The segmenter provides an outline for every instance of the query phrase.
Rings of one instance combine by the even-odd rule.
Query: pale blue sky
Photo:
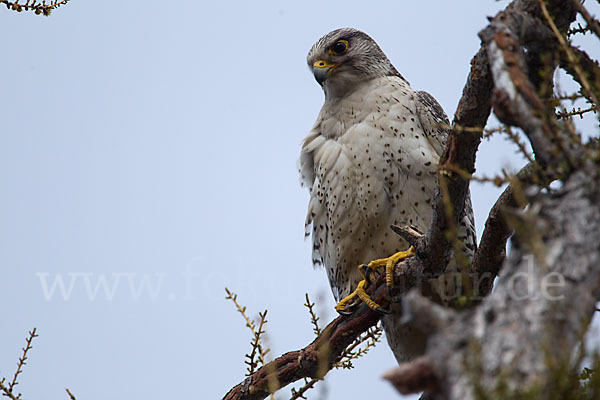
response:
[[[431,92],[452,116],[469,70],[469,61],[480,45],[477,32],[486,25],[486,18],[508,4],[491,0],[396,2],[302,2],[90,1],[74,0],[46,18],[27,13],[16,14],[0,7],[3,54],[0,105],[3,127],[0,139],[0,248],[2,323],[0,334],[0,376],[11,376],[28,330],[37,326],[39,334],[18,387],[26,399],[62,399],[68,386],[79,399],[219,398],[244,377],[244,355],[249,349],[249,333],[232,304],[224,299],[224,286],[236,292],[252,317],[269,308],[267,331],[273,355],[302,347],[313,339],[308,314],[302,305],[306,291],[318,302],[324,322],[334,317],[332,298],[323,271],[311,268],[310,245],[303,239],[303,223],[309,194],[299,186],[296,165],[301,140],[312,126],[324,96],[305,65],[306,52],[320,36],[335,28],[352,25],[372,35],[413,87]],[[350,371],[334,371],[311,397],[332,399],[371,396],[394,398],[394,391],[379,377],[396,363],[384,342]],[[503,166],[519,167],[523,162],[503,138],[483,142],[478,158],[478,172],[492,174]],[[489,186],[471,186],[479,234],[488,209],[500,190]],[[73,289],[64,299],[58,287],[49,294],[57,276]],[[102,277],[108,281],[108,294],[101,288],[92,300],[88,294]],[[140,287],[145,276],[156,293]]]

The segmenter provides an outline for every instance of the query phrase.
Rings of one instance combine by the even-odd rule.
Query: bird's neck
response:
[[[325,98],[325,102],[333,106],[334,105],[364,90],[369,87],[374,80],[379,79],[379,77],[372,78],[374,79],[355,82],[327,82],[323,87]]]

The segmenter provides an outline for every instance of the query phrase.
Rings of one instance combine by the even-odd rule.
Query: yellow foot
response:
[[[377,311],[384,314],[388,314],[389,312],[383,308],[369,297],[365,291],[365,287],[367,283],[366,279],[364,279],[359,282],[355,291],[348,296],[341,300],[335,307],[336,311],[342,315],[351,315],[352,311],[348,311],[347,306],[357,297],[364,302],[367,306],[373,310]]]
[[[371,261],[367,266],[363,265],[359,266],[359,269],[365,278],[359,282],[355,291],[340,301],[335,308],[340,314],[347,315],[351,313],[347,310],[347,306],[357,297],[370,308],[381,313],[388,314],[389,312],[383,308],[369,297],[365,291],[365,287],[370,282],[369,277],[371,272],[378,268],[385,267],[386,285],[390,291],[393,286],[393,270],[395,265],[401,260],[415,255],[415,251],[412,246],[406,251],[398,252],[387,258],[379,259]]]

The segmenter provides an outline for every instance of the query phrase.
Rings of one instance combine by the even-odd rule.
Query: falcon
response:
[[[407,81],[396,69],[371,37],[357,29],[344,28],[332,31],[321,38],[312,46],[307,57],[308,66],[325,93],[324,103],[313,127],[302,143],[300,162],[301,182],[309,189],[310,197],[305,225],[306,236],[312,235],[312,257],[314,265],[324,265],[339,312],[344,312],[357,295],[372,308],[388,313],[381,318],[388,342],[398,362],[406,361],[422,353],[426,343],[424,334],[403,321],[400,307],[395,305],[389,310],[383,310],[365,294],[365,263],[372,269],[386,266],[388,286],[392,284],[390,272],[398,261],[414,254],[408,244],[390,229],[391,225],[409,227],[425,233],[432,218],[432,198],[437,187],[438,163],[447,139],[449,122],[442,108],[430,94],[412,89]],[[445,305],[461,294],[456,277],[460,275],[456,262],[452,261],[442,276],[427,283],[427,295]],[[475,251],[475,232],[470,196],[466,197],[464,215],[457,234],[463,255],[470,259]]]

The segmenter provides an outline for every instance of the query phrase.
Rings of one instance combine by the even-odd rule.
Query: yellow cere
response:
[[[316,61],[313,65],[313,67],[324,68],[330,68],[335,66],[335,64],[331,64],[326,61],[322,60],[318,60],[320,61]]]

